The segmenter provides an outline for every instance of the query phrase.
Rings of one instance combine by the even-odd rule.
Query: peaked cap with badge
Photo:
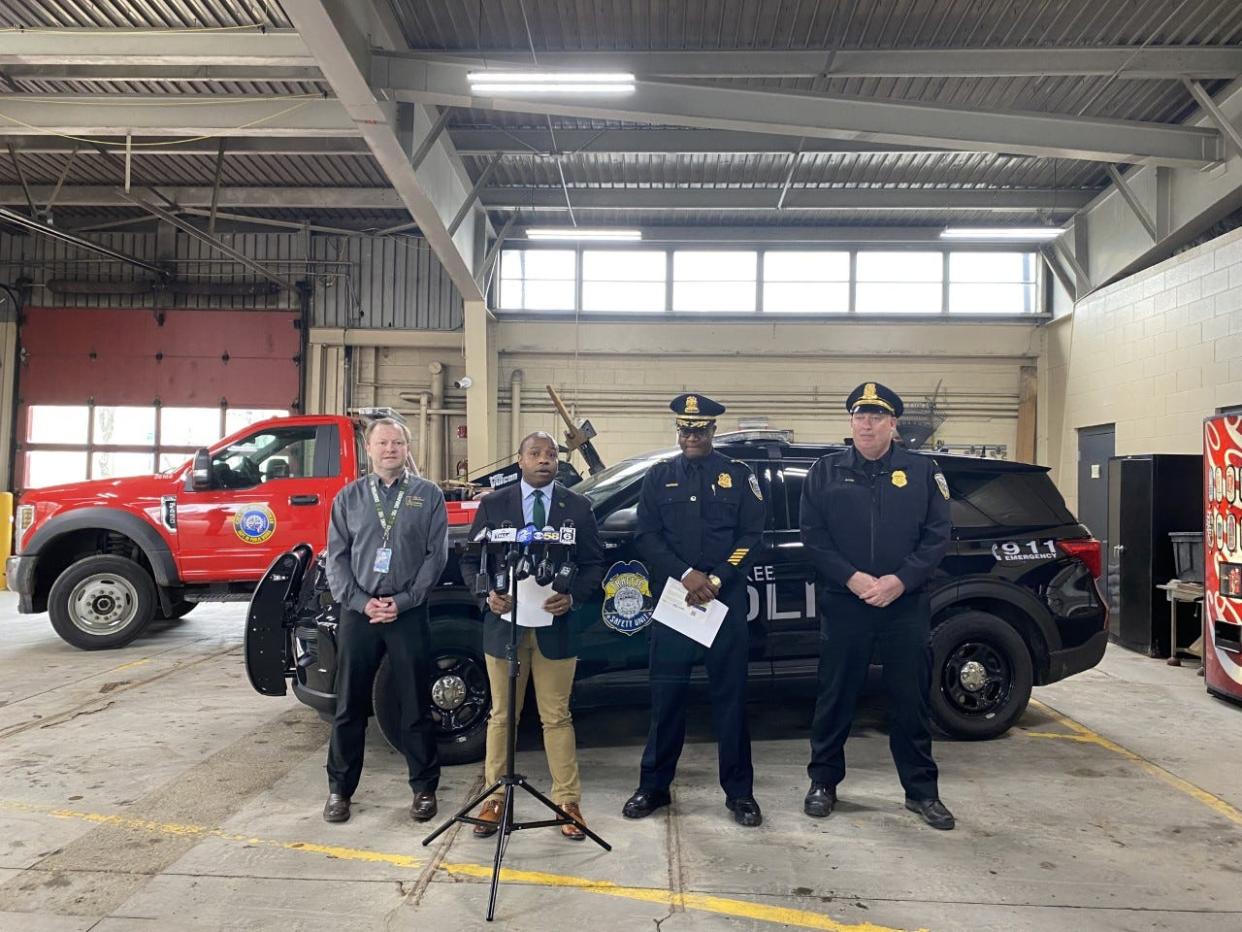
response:
[[[726,411],[725,406],[701,394],[695,393],[684,393],[675,397],[669,406],[676,416],[676,426],[680,428],[703,429],[713,426],[717,418]]]
[[[849,413],[868,412],[886,414],[899,418],[905,409],[902,399],[896,392],[877,382],[865,382],[856,387],[847,398],[845,406]]]

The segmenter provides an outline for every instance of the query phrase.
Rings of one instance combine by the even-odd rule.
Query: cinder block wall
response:
[[[1195,453],[1201,451],[1201,421],[1222,406],[1242,404],[1242,230],[1237,230],[1109,286],[1076,304],[1073,312],[1044,327],[1044,351],[1040,360],[1040,413],[1039,460],[1054,467],[1054,478],[1072,508],[1077,506],[1077,429],[1115,423],[1117,455],[1157,452]]]
[[[1019,376],[1022,365],[1033,365],[1041,345],[1037,326],[983,321],[875,322],[680,322],[636,320],[632,323],[586,321],[577,330],[572,323],[501,320],[496,331],[501,364],[497,449],[505,450],[510,436],[509,382],[515,369],[522,372],[522,410],[519,434],[538,429],[560,432],[561,425],[548,400],[544,384],[555,384],[580,417],[588,417],[601,433],[597,446],[606,462],[676,444],[667,403],[679,391],[698,390],[728,405],[720,430],[737,430],[739,418],[765,417],[772,427],[792,428],[801,440],[839,440],[849,433],[843,398],[857,383],[869,379],[884,382],[916,402],[943,381],[942,398],[948,419],[938,435],[947,442],[1007,444],[1010,458],[1015,456]]]

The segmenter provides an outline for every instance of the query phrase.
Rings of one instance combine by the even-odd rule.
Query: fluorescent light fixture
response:
[[[484,94],[547,93],[611,94],[627,94],[635,91],[635,76],[630,73],[608,72],[516,72],[483,71],[468,73],[467,78],[473,93]]]
[[[642,239],[642,230],[631,229],[553,227],[527,228],[526,235],[529,240],[581,240],[604,241],[638,241]]]
[[[941,231],[940,238],[950,240],[969,240],[988,241],[1007,240],[1030,241],[1049,241],[1055,239],[1066,231],[1056,227],[948,227]]]

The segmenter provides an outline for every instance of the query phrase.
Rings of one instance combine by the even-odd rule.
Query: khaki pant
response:
[[[545,657],[538,647],[535,630],[525,628],[520,634],[517,654],[520,666],[517,688],[517,708],[512,721],[519,721],[529,680],[533,676],[537,704],[543,730],[544,745],[552,780],[551,799],[559,805],[581,801],[581,787],[576,752],[576,739],[569,706],[577,659],[552,660]],[[505,768],[507,752],[507,735],[510,719],[508,706],[509,690],[507,661],[487,655],[485,659],[491,688],[492,707],[487,729],[485,770],[485,782],[489,785],[500,778]],[[503,793],[497,792],[492,798],[499,798]]]

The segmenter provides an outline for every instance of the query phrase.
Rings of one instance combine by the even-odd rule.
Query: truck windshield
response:
[[[573,487],[575,491],[585,495],[589,498],[593,506],[597,506],[627,488],[635,481],[641,478],[654,463],[674,455],[675,451],[665,450],[643,456],[621,461],[592,476],[587,478]]]

